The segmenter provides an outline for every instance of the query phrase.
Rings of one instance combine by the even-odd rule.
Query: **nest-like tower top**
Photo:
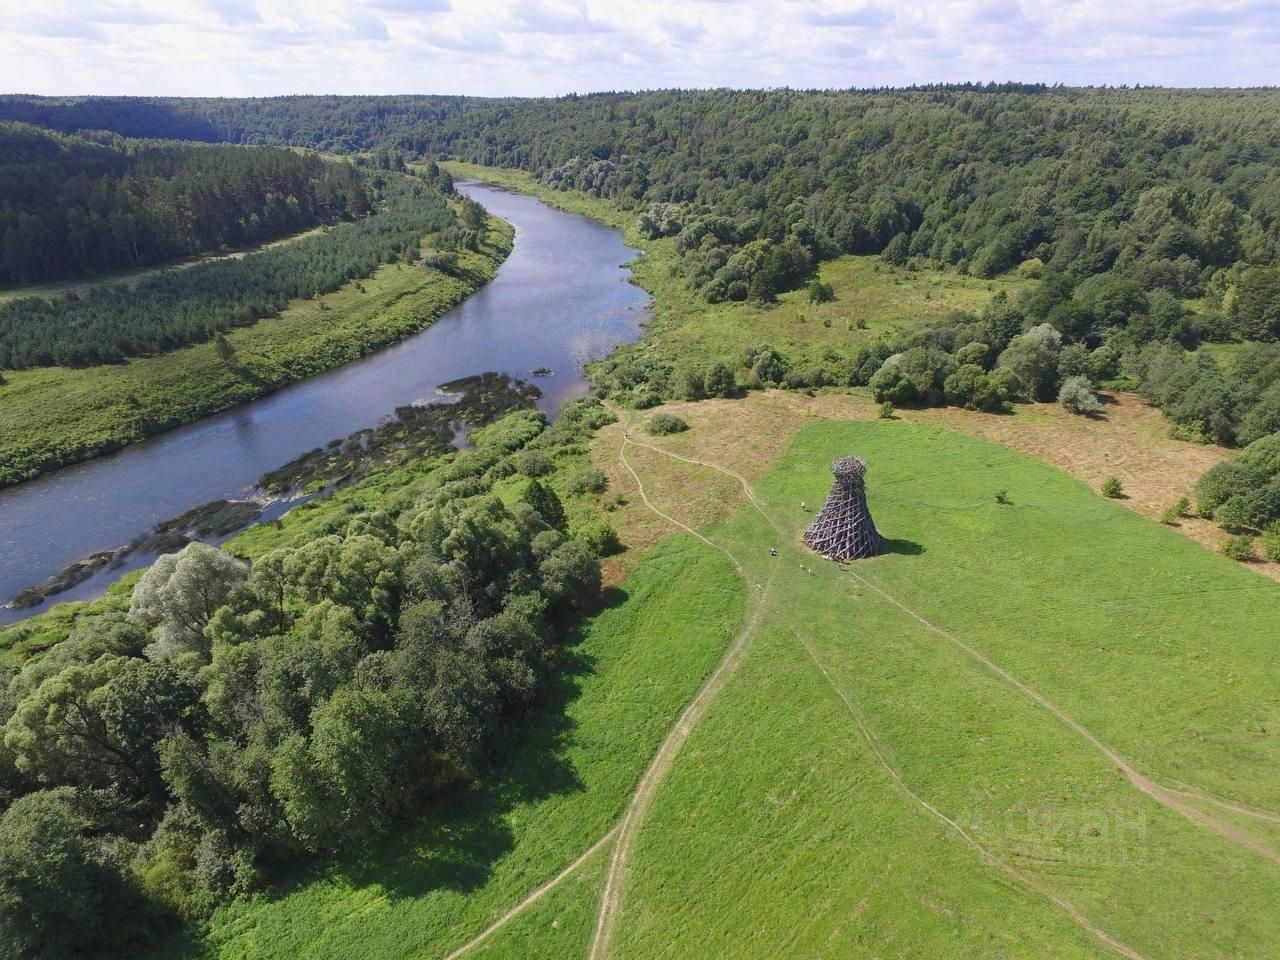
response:
[[[868,509],[864,481],[867,465],[863,459],[851,455],[836,459],[832,465],[835,483],[820,512],[803,536],[804,543],[827,558],[841,562],[874,556],[883,550],[883,540],[877,530]]]
[[[852,455],[836,459],[832,465],[832,472],[837,479],[843,481],[848,480],[861,479],[865,476],[867,465],[863,459]]]

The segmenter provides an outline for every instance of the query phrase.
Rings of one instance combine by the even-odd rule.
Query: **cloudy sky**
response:
[[[1280,83],[1280,0],[1223,0],[1219,3],[1127,0],[467,0],[0,0],[0,91],[50,94],[273,95],[291,93],[440,93],[548,95],[599,90],[683,86],[849,87],[943,81],[1010,79],[1076,84],[1265,85]]]

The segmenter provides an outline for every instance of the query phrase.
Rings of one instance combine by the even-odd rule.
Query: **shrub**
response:
[[[514,458],[515,469],[522,475],[530,477],[537,477],[546,475],[554,471],[554,465],[551,460],[543,451],[535,449],[526,449],[517,453]]]
[[[1245,497],[1237,493],[1216,508],[1214,518],[1224,530],[1235,531],[1251,526]]]
[[[1272,522],[1280,519],[1280,479],[1273,479],[1263,486],[1243,495],[1245,518],[1247,524],[1256,529],[1262,529]]]
[[[1248,562],[1256,560],[1255,547],[1255,538],[1250,535],[1235,535],[1227,538],[1221,545],[1221,552],[1229,558],[1242,562]]]
[[[1047,400],[1053,398],[1058,382],[1058,355],[1061,349],[1061,334],[1049,324],[1040,324],[1024,334],[1014,337],[999,358],[999,365],[1011,369],[1021,382],[1025,384],[1036,399]]]
[[[1161,515],[1161,523],[1168,525],[1176,525],[1177,520],[1187,517],[1190,507],[1190,500],[1185,496],[1180,498],[1173,504],[1166,508]]]
[[[586,466],[569,475],[565,482],[565,488],[571,495],[580,495],[590,493],[602,493],[607,487],[608,480],[603,473],[594,467]]]
[[[1261,538],[1263,553],[1267,560],[1274,562],[1280,562],[1280,521],[1268,525],[1263,532]]]
[[[664,413],[657,413],[650,418],[646,424],[646,429],[651,435],[660,436],[682,432],[689,429],[687,422],[675,415]]]
[[[962,367],[966,365],[977,365],[985,368],[990,348],[986,344],[979,341],[973,341],[961,346],[955,353],[956,360]]]
[[[1123,494],[1123,490],[1121,482],[1116,476],[1109,476],[1103,482],[1101,486],[1101,491],[1103,495],[1109,498],[1120,498]]]
[[[976,364],[965,364],[944,380],[944,396],[948,403],[964,407],[971,410],[990,410],[997,409],[1003,405],[998,391],[991,383],[990,379],[982,367]]]
[[[894,419],[895,411],[895,407],[892,401],[886,400],[880,404],[879,411],[879,419]]]
[[[1255,468],[1269,475],[1280,473],[1280,433],[1273,433],[1262,437],[1252,442],[1242,451],[1239,462]]]
[[[1058,401],[1062,406],[1073,414],[1084,415],[1095,413],[1101,410],[1101,406],[1088,378],[1078,375],[1066,377],[1058,393]]]
[[[603,522],[596,522],[572,528],[570,532],[570,538],[587,544],[600,556],[609,556],[621,550],[621,543],[616,529],[610,524]]]
[[[1075,377],[1087,377],[1091,374],[1090,352],[1084,344],[1074,343],[1063,347],[1059,355],[1058,366],[1059,375],[1064,378]]]
[[[733,372],[726,364],[718,362],[711,366],[705,374],[703,387],[705,396],[725,398],[733,395],[736,389],[736,384]]]
[[[1043,260],[1038,257],[1034,257],[1023,261],[1018,267],[1018,273],[1020,277],[1031,279],[1038,279],[1044,274],[1045,266]]]
[[[1013,370],[1007,367],[998,367],[989,374],[989,381],[994,389],[998,392],[1002,399],[1008,401],[1024,400],[1028,399],[1028,393],[1025,386]]]
[[[688,367],[676,368],[671,378],[671,388],[672,396],[676,399],[690,401],[703,399],[704,393],[704,376],[694,369]]]
[[[832,285],[815,277],[810,283],[808,287],[808,298],[811,303],[825,303],[833,301],[836,297]]]
[[[1202,475],[1195,488],[1198,512],[1202,517],[1213,518],[1218,507],[1235,495],[1245,495],[1263,485],[1267,478],[1263,471],[1252,465],[1229,461],[1225,461],[1212,467]]]
[[[897,405],[911,402],[916,399],[915,387],[891,357],[872,377],[869,384],[874,399],[879,402]]]
[[[1011,505],[1011,500],[1006,489],[1001,489],[995,492],[994,497],[997,504],[1004,505]]]

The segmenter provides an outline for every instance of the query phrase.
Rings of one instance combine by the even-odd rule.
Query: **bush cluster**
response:
[[[552,461],[581,446],[610,415],[593,401],[574,401],[553,427],[538,412],[522,411],[471,433],[474,449],[439,459],[406,496],[346,501],[347,510],[308,503],[329,517],[324,524],[293,526],[306,536],[246,563],[222,550],[196,542],[155,562],[136,584],[128,612],[81,616],[68,638],[12,676],[0,691],[0,918],[6,945],[20,956],[80,956],[127,948],[171,915],[198,916],[226,898],[251,894],[267,867],[319,853],[363,847],[455,785],[485,775],[563,659],[559,649],[579,612],[595,605],[601,585],[599,555],[618,549],[616,532],[603,523],[570,527],[557,489],[570,488],[558,471],[546,472],[534,452]],[[508,506],[492,486],[536,462]]]

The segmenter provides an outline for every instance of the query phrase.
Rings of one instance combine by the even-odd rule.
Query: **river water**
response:
[[[387,419],[397,406],[437,398],[437,385],[469,375],[495,370],[532,381],[545,392],[539,406],[551,413],[566,399],[586,391],[582,364],[605,355],[616,345],[636,339],[647,316],[647,294],[628,282],[630,273],[624,264],[636,255],[616,231],[582,217],[559,212],[529,197],[466,181],[458,189],[515,226],[515,245],[493,281],[425,330],[389,348],[256,401],[169,432],[114,453],[0,492],[0,602],[54,575],[85,554],[121,546],[165,520],[208,501],[245,496],[262,474],[330,441]],[[97,595],[120,569],[90,579],[54,598],[64,600]],[[0,610],[0,624],[46,609],[47,604],[27,611]],[[545,379],[530,376],[539,367],[554,373]]]

